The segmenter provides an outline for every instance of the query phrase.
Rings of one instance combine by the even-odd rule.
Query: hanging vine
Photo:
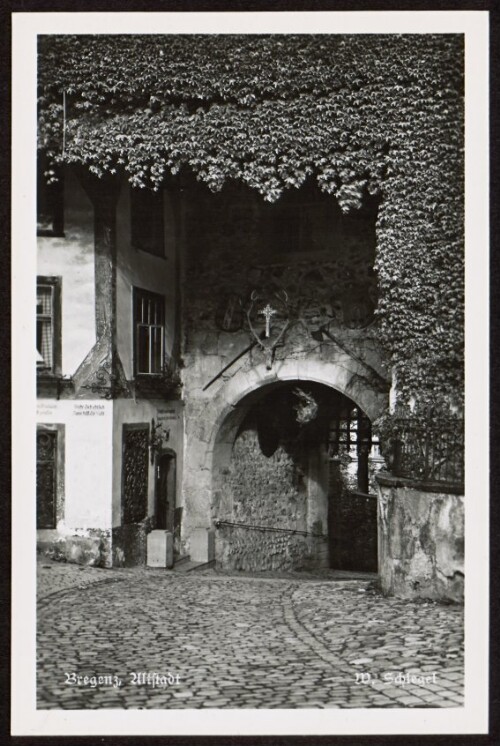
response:
[[[415,416],[433,406],[461,408],[463,395],[463,306],[464,286],[463,219],[463,38],[458,35],[264,35],[46,36],[39,40],[39,145],[54,162],[82,164],[96,174],[125,172],[133,185],[158,189],[167,175],[188,168],[214,192],[221,189],[226,180],[237,179],[260,192],[265,200],[274,201],[287,189],[299,187],[312,175],[321,189],[334,195],[345,213],[359,207],[366,193],[382,195],[377,224],[378,319],[381,342],[386,348],[396,384],[399,406],[411,408]]]

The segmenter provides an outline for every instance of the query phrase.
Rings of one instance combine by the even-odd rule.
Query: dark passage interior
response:
[[[217,530],[217,563],[220,568],[250,571],[329,568],[377,572],[377,522],[374,474],[382,465],[377,442],[373,440],[370,421],[354,402],[331,388],[313,382],[294,381],[268,386],[252,404],[246,404],[247,411],[236,434],[229,463],[222,471],[221,488],[212,511]]]

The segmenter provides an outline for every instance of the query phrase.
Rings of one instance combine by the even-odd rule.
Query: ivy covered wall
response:
[[[416,415],[430,404],[461,407],[463,395],[463,42],[461,35],[237,35],[77,36],[41,37],[39,48],[39,147],[56,160],[83,165],[96,174],[125,172],[134,185],[157,188],[167,179],[188,169],[215,192],[229,180],[241,181],[271,203],[311,178],[326,192],[334,195],[345,214],[360,208],[364,195],[377,195],[380,200],[376,229],[376,259],[379,293],[377,313],[380,340],[385,347],[402,407],[412,405]]]

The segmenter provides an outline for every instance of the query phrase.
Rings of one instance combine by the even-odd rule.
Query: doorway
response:
[[[157,460],[156,471],[155,505],[156,523],[156,528],[169,531],[175,536],[179,532],[177,524],[176,505],[176,458],[174,452],[170,451],[160,455]]]
[[[223,467],[218,463],[219,479],[212,506],[212,517],[217,530],[217,562],[221,568],[250,571],[327,568],[356,571],[377,572],[377,501],[373,493],[373,478],[376,465],[373,452],[376,444],[368,416],[353,400],[323,384],[311,381],[291,380],[270,385],[259,391],[247,405],[227,449],[219,451]]]
[[[377,499],[375,494],[374,475],[383,463],[380,457],[378,439],[373,436],[370,420],[362,410],[346,397],[341,397],[333,409],[329,427],[328,443],[329,463],[328,488],[328,527],[330,566],[338,570],[369,572],[377,572],[378,566],[377,531]]]

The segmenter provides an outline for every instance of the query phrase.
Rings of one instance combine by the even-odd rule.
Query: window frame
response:
[[[150,425],[146,422],[137,422],[133,423],[123,423],[122,428],[121,455],[122,455],[121,470],[120,526],[128,526],[135,525],[142,522],[148,517],[149,511],[150,483],[150,473],[148,453],[149,445],[147,446],[145,450],[146,460],[146,476],[144,488],[144,493],[141,497],[140,512],[137,505],[134,506],[136,513],[141,514],[141,518],[137,518],[135,513],[130,514],[130,506],[126,499],[127,489],[127,473],[126,469],[127,465],[125,457],[127,446],[127,433],[135,431],[143,431],[146,435],[146,439],[149,444],[150,435]]]
[[[132,323],[133,345],[133,370],[135,378],[146,378],[150,379],[159,378],[163,373],[165,366],[165,327],[166,309],[165,296],[145,289],[134,286],[132,290]],[[161,313],[162,319],[161,323],[147,323],[138,319],[139,311],[139,304],[142,300],[161,303]],[[149,366],[149,371],[139,370],[139,333],[141,328],[149,330],[148,344]],[[158,329],[160,333],[160,370],[153,370],[153,345],[151,339],[151,329]]]
[[[345,406],[341,407],[335,417],[331,419],[328,431],[326,447],[330,457],[336,457],[342,450],[352,458],[357,458],[361,447],[368,444],[372,455],[374,447],[379,448],[380,444],[379,437],[373,432],[372,423],[363,410],[358,405],[354,404],[349,407]]]
[[[42,526],[39,522],[39,502],[41,498],[38,481],[36,487],[36,500],[37,504],[36,527],[36,531],[52,530],[56,529],[58,522],[64,518],[65,504],[65,425],[58,423],[47,423],[37,422],[36,427],[37,440],[36,455],[36,464],[47,463],[39,459],[38,442],[38,435],[41,433],[53,435],[55,442],[53,465],[54,472],[53,503],[52,526]]]
[[[37,280],[36,291],[38,296],[38,289],[42,287],[51,287],[52,311],[51,316],[52,362],[51,366],[45,365],[40,367],[37,372],[41,375],[62,376],[62,278],[55,276],[44,276],[38,275]],[[37,310],[36,316],[37,324],[40,317],[46,318],[46,314],[39,314]]]

